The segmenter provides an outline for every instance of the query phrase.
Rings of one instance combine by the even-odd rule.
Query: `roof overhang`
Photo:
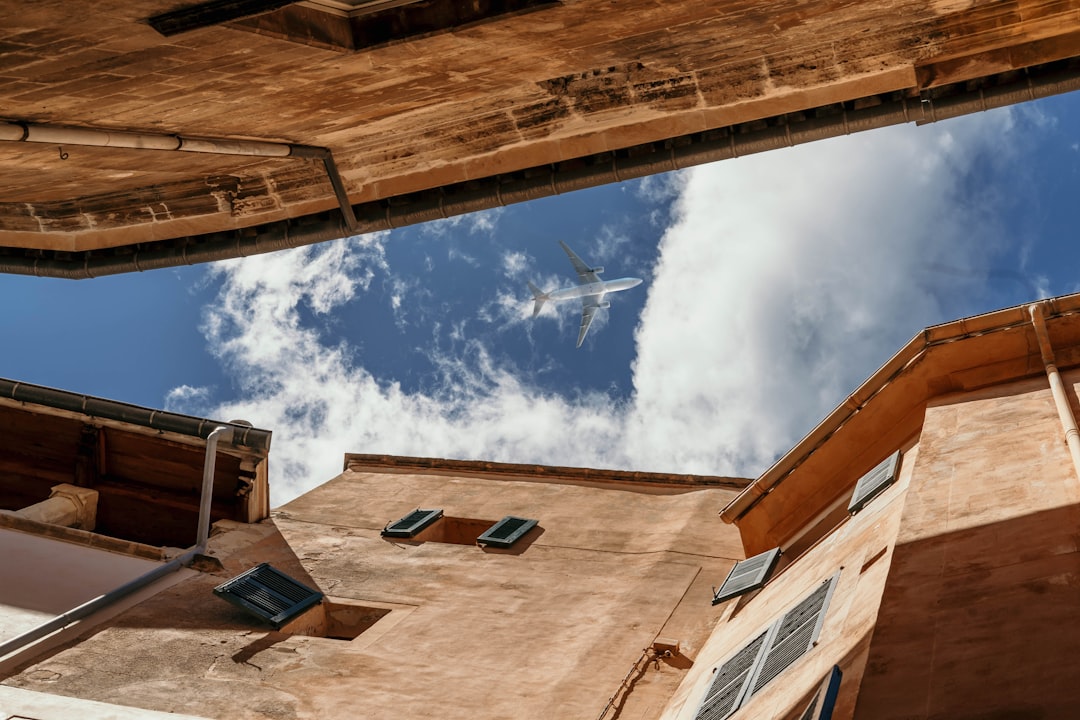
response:
[[[785,455],[746,488],[720,512],[723,519],[751,531],[755,546],[778,545],[794,534],[809,517],[852,488],[861,475],[919,431],[927,403],[936,396],[977,389],[1043,373],[1045,369],[1028,304],[937,325],[920,332]],[[1042,301],[1042,308],[1057,363],[1062,368],[1080,365],[1080,293]],[[782,501],[771,498],[782,495]]]

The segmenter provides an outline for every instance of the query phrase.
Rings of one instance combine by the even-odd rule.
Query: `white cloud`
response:
[[[622,229],[608,225],[604,225],[590,247],[587,261],[595,262],[599,260],[607,262],[618,258],[625,253],[625,248],[630,242],[630,238]]]
[[[481,235],[492,236],[497,229],[500,216],[505,212],[505,208],[498,207],[465,215],[459,215],[423,224],[418,228],[422,234],[442,238],[447,237],[456,231],[463,229],[470,235]]]
[[[275,504],[336,475],[344,452],[368,452],[719,474],[756,475],[811,428],[920,327],[945,319],[942,309],[980,288],[999,238],[992,201],[982,195],[965,204],[975,163],[1012,163],[999,154],[1013,116],[1001,111],[925,128],[900,127],[697,168],[677,178],[642,183],[642,194],[678,191],[675,219],[662,238],[659,259],[636,334],[633,395],[623,402],[601,392],[562,396],[538,389],[491,349],[457,331],[455,355],[431,354],[442,382],[433,391],[408,393],[395,383],[381,381],[354,360],[352,349],[301,323],[301,307],[322,315],[356,298],[385,266],[379,238],[335,243],[217,265],[223,283],[218,304],[208,308],[204,331],[211,347],[241,385],[245,400],[213,409],[217,417],[243,417],[274,432],[271,468]],[[502,293],[485,311],[487,322],[521,323],[532,313],[523,296]],[[935,265],[966,268],[969,275],[960,282],[924,270]]]
[[[185,384],[170,390],[167,394],[165,400],[165,409],[169,411],[202,414],[210,407],[211,391],[210,387],[195,387]]]
[[[986,276],[988,259],[1002,242],[991,207],[963,205],[959,189],[974,160],[994,150],[993,136],[1009,131],[1010,116],[999,112],[933,128],[892,128],[693,170],[676,208],[677,221],[661,240],[661,255],[637,333],[639,355],[634,365],[635,417],[629,428],[637,465],[656,464],[697,472],[759,473],[825,415],[921,327],[944,319],[942,309],[959,292],[972,290]],[[935,263],[964,267],[970,279],[960,287],[951,279],[931,285],[922,269]]]
[[[502,267],[504,276],[511,279],[517,279],[523,276],[528,268],[529,257],[524,252],[508,251],[502,254]]]

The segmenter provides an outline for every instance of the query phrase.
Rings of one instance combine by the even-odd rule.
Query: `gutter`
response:
[[[0,400],[9,399],[17,402],[49,407],[93,417],[101,418],[140,426],[163,432],[169,432],[208,440],[219,426],[224,426],[231,430],[230,443],[233,447],[242,447],[265,455],[269,450],[272,432],[234,423],[227,423],[153,409],[86,395],[0,378]]]
[[[72,253],[0,248],[0,273],[79,279],[236,258],[431,221],[602,185],[872,129],[914,122],[920,125],[1080,89],[1080,61],[1066,60],[990,76],[985,86],[973,88],[968,81],[921,91],[915,88],[681,136],[607,152],[355,205],[343,201],[341,213],[322,213],[230,231],[183,237],[112,249]],[[125,141],[135,142],[124,133],[107,133]],[[22,125],[8,123],[7,135],[11,134]]]
[[[719,514],[726,523],[735,523],[786,479],[811,455],[866,406],[868,402],[902,373],[921,361],[929,349],[936,346],[975,336],[1022,327],[1031,327],[1035,321],[1027,306],[1018,306],[930,327],[919,333],[793,448],[730,502]],[[1044,301],[1040,305],[1040,322],[1043,308],[1048,316],[1057,317],[1080,311],[1080,294]]]

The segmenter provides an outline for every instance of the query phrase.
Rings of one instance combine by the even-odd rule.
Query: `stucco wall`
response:
[[[682,2],[578,0],[441,34],[349,53],[318,49],[221,25],[170,37],[159,36],[145,20],[176,5],[167,1],[102,2],[76,19],[63,0],[3,1],[0,97],[6,119],[126,130],[283,140],[332,148],[353,203],[470,180],[881,93],[921,88],[1077,54],[1077,1],[932,2],[908,0],[781,2],[775,0]],[[334,195],[320,168],[302,159],[272,160],[65,146],[4,143],[0,147],[0,245],[81,250],[247,226],[336,207]]]
[[[273,521],[257,526],[223,523],[210,548],[224,563],[223,571],[193,578],[139,605],[81,643],[6,680],[6,684],[105,701],[211,717],[250,718],[469,718],[596,718],[623,678],[658,635],[681,641],[683,653],[647,666],[624,704],[623,718],[656,716],[700,650],[717,616],[710,604],[711,589],[742,554],[737,532],[716,514],[736,490],[609,486],[399,473],[348,472],[276,512]],[[265,560],[341,601],[391,610],[352,642],[273,631],[210,593],[223,579]],[[381,528],[418,507],[442,507],[447,516],[496,520],[509,514],[538,518],[539,529],[510,551],[486,551],[474,545],[382,539]]]
[[[835,663],[844,672],[843,688],[858,687],[904,505],[904,500],[921,452],[919,446],[906,447],[898,479],[861,511],[840,523],[800,556],[787,559],[763,589],[726,602],[715,609],[721,618],[694,666],[662,716],[663,720],[693,720],[703,700],[716,668],[831,576],[840,573],[815,646],[745,703],[736,717],[759,718],[780,718],[803,707]],[[838,720],[851,716],[854,694],[845,691],[833,717]]]
[[[857,708],[856,718],[1072,718],[1080,704],[1080,686],[1074,659],[1080,650],[1076,611],[1080,604],[1080,559],[1077,530],[1080,520],[1078,484],[1045,376],[994,388],[940,398],[928,406],[915,477],[909,491]],[[1077,371],[1066,374],[1075,407]]]

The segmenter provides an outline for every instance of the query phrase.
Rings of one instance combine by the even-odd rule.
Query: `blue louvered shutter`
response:
[[[780,548],[773,549],[736,563],[719,589],[715,591],[712,603],[717,604],[725,600],[738,596],[762,586],[768,578],[780,555]]]
[[[705,699],[695,716],[695,720],[722,720],[732,714],[740,705],[766,642],[768,631],[761,634],[718,668],[706,694]]]
[[[381,532],[382,536],[407,538],[411,538],[443,516],[443,509],[417,509],[400,519],[387,525]]]
[[[831,671],[814,696],[811,702],[800,716],[798,720],[831,720],[837,697],[842,676],[842,672],[839,667],[834,665]]]
[[[806,598],[785,614],[768,640],[768,648],[753,680],[751,695],[756,693],[809,650],[817,638],[837,575],[822,584]]]
[[[324,594],[307,586],[266,563],[262,563],[214,588],[213,592],[218,596],[279,628],[322,600]]]
[[[496,547],[507,548],[523,536],[530,530],[538,524],[538,520],[511,516],[506,516],[482,534],[477,539],[478,543]]]
[[[849,513],[854,513],[860,510],[875,497],[894,482],[900,459],[900,451],[897,451],[863,476],[857,483],[848,507]]]

